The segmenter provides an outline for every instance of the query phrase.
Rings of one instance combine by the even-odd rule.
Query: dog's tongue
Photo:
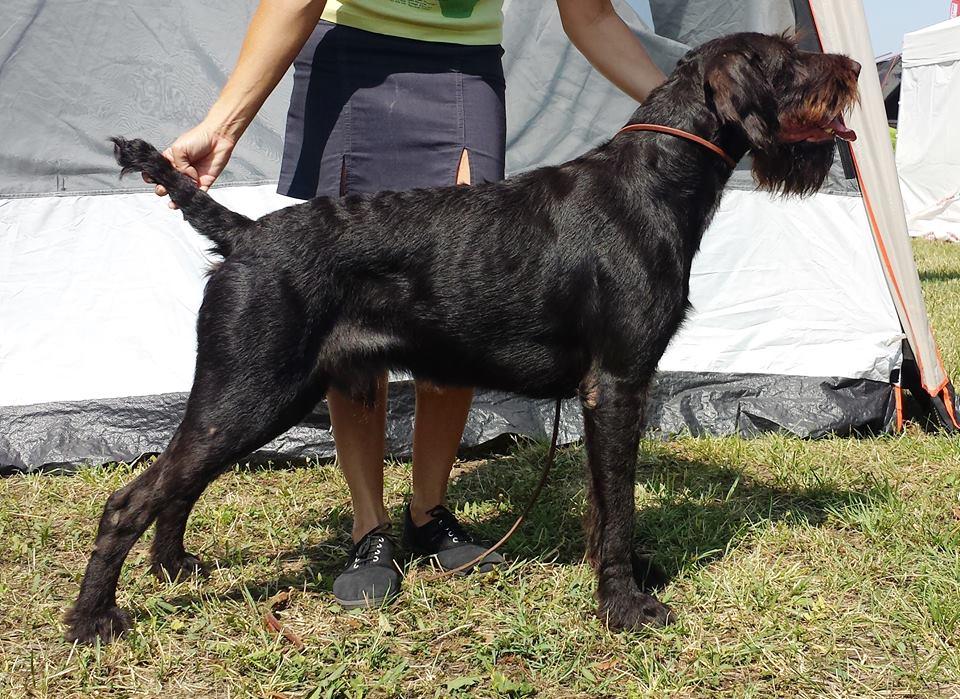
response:
[[[857,134],[846,126],[840,117],[836,117],[829,122],[814,126],[803,126],[789,128],[781,134],[781,139],[788,143],[804,141],[816,143],[821,143],[833,140],[835,137],[850,142],[857,140]]]
[[[857,140],[857,134],[851,129],[844,124],[841,118],[837,117],[830,122],[827,126],[828,129],[832,129],[836,137],[848,142],[852,142]]]

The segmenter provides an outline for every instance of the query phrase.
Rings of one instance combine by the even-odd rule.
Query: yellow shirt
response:
[[[321,18],[326,21],[380,34],[427,41],[471,45],[484,45],[499,44],[502,39],[502,0],[328,0]]]

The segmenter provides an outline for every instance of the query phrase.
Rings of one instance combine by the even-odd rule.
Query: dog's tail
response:
[[[154,182],[163,186],[173,201],[183,212],[185,219],[200,233],[215,243],[214,251],[226,257],[232,253],[238,243],[253,224],[251,220],[224,207],[199,188],[193,180],[179,171],[153,146],[140,139],[127,140],[119,137],[109,139],[114,143],[114,154],[118,164],[122,166],[121,176],[133,172],[142,172]]]

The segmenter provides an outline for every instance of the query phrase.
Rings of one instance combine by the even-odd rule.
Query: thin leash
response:
[[[442,579],[473,568],[488,555],[495,552],[502,545],[514,534],[533,507],[547,481],[550,472],[554,464],[557,446],[561,413],[561,399],[556,399],[555,411],[551,441],[540,479],[528,500],[524,509],[510,528],[496,543],[472,560],[455,568],[425,576],[423,580],[430,582]]]
[[[641,123],[639,124],[629,124],[618,131],[616,135],[626,132],[637,131],[645,131],[662,133],[681,138],[698,144],[706,148],[720,157],[732,168],[737,167],[737,162],[721,148],[715,144],[701,137],[683,130],[666,126],[654,124]]]
[[[532,509],[542,490],[554,465],[558,438],[561,413],[561,400],[557,398],[551,441],[540,479],[522,512],[507,532],[493,545],[472,560],[455,568],[428,575],[422,579],[428,582],[439,580],[473,568],[488,555],[497,551],[516,531]],[[619,130],[616,135],[626,132],[645,131],[662,133],[688,140],[706,148],[720,157],[732,168],[737,167],[737,162],[721,148],[715,144],[701,137],[683,130],[662,125],[641,123],[628,125]]]

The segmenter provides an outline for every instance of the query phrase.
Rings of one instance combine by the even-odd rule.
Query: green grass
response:
[[[166,697],[501,696],[960,696],[960,440],[909,429],[905,435],[866,440],[834,439],[810,442],[773,435],[759,439],[684,439],[643,443],[637,490],[639,540],[674,577],[661,597],[680,614],[671,629],[611,635],[594,616],[593,578],[582,559],[583,455],[580,449],[563,450],[551,482],[530,519],[505,547],[512,566],[491,576],[427,583],[422,570],[410,569],[400,600],[389,609],[347,613],[335,606],[329,591],[343,559],[350,517],[347,490],[338,469],[326,463],[286,469],[236,468],[218,480],[200,502],[187,535],[188,546],[214,567],[206,583],[162,584],[148,575],[146,541],[134,548],[122,577],[118,601],[135,616],[135,630],[125,639],[108,647],[76,648],[61,641],[63,613],[75,594],[104,498],[133,475],[129,467],[85,469],[73,477],[27,476],[0,480],[0,697],[162,696]],[[459,466],[450,501],[489,540],[507,527],[539,475],[543,446],[523,446],[508,456]],[[929,307],[948,371],[960,376],[960,247],[920,242],[915,248]],[[267,598],[284,589],[295,590],[289,605],[277,615],[306,642],[302,651],[263,629],[261,618]],[[387,501],[397,514],[409,489],[409,466],[392,463],[386,470]]]

